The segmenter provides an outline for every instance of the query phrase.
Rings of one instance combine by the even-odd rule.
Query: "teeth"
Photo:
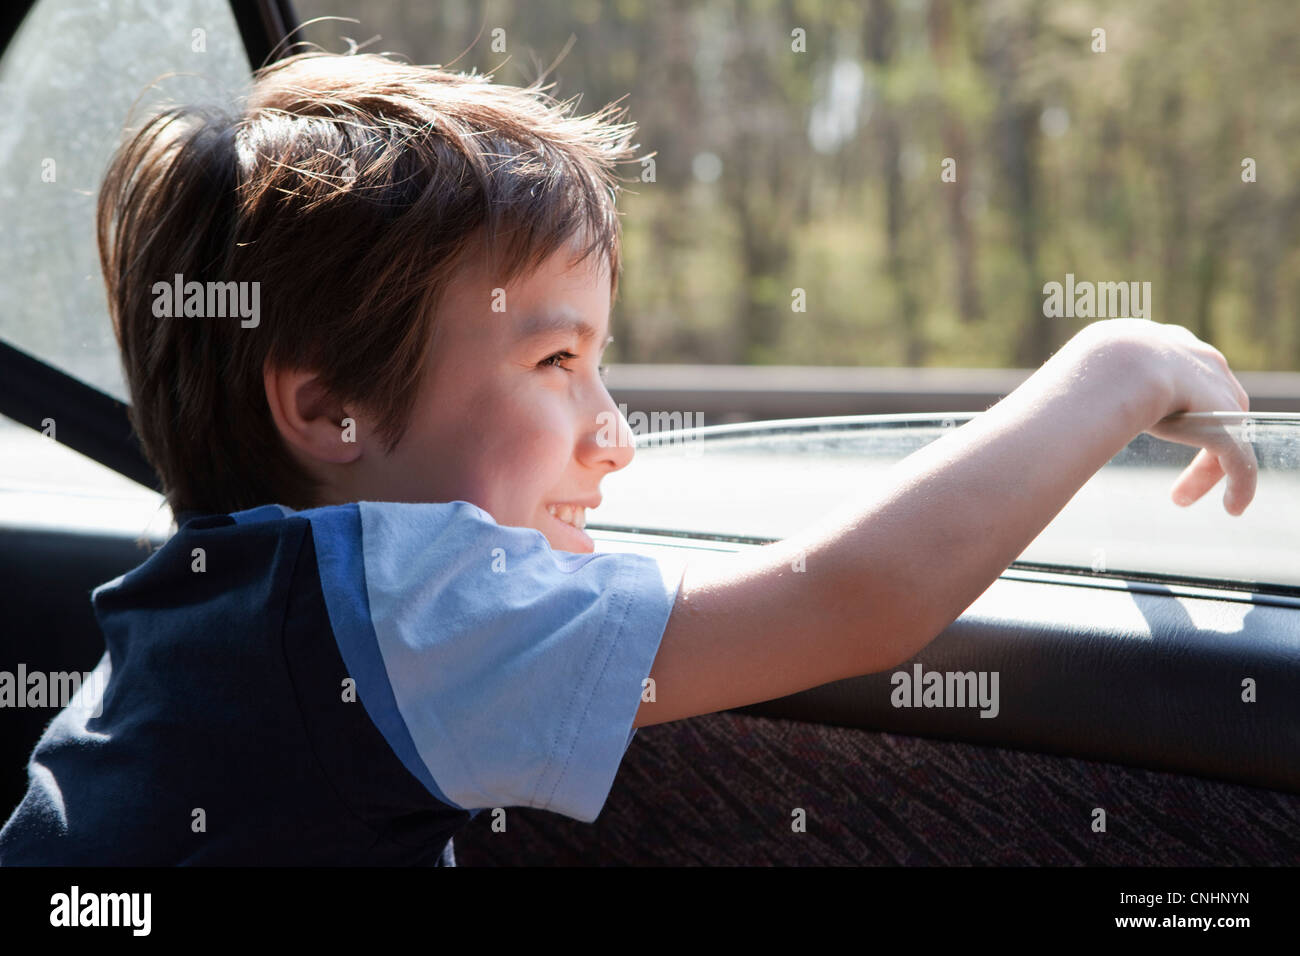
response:
[[[554,517],[579,529],[585,529],[586,508],[567,505],[548,505],[548,512]]]

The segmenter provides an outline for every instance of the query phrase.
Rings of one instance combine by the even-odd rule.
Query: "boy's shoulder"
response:
[[[161,590],[198,601],[219,592],[249,589],[268,597],[287,588],[320,585],[333,631],[347,634],[412,623],[411,615],[428,616],[443,598],[456,594],[461,618],[472,613],[489,618],[530,604],[544,623],[547,611],[566,606],[546,596],[576,589],[609,596],[654,587],[661,597],[675,597],[682,570],[681,564],[625,552],[579,553],[555,550],[538,529],[499,524],[486,510],[466,500],[424,503],[360,501],[301,510],[274,503],[228,514],[181,515],[177,532],[140,567],[96,589],[92,599],[99,610]],[[310,558],[314,573],[304,580],[294,574],[303,558]],[[601,601],[604,612],[619,610]],[[625,602],[623,612],[632,611],[634,602]]]
[[[624,552],[574,553],[554,550],[539,530],[498,524],[487,511],[469,502],[405,503],[364,501],[296,512],[277,504],[228,516],[238,534],[286,537],[285,555],[297,551],[311,572],[281,577],[296,582],[287,600],[304,617],[316,595],[360,701],[402,762],[440,800],[459,809],[526,804],[594,821],[633,733],[632,725],[681,581],[682,564]],[[201,535],[182,543],[182,557],[201,545]]]

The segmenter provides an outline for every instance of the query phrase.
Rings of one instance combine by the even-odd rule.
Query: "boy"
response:
[[[107,651],[81,698],[54,719],[30,760],[30,790],[0,834],[0,862],[49,864],[284,863],[449,863],[452,834],[480,809],[524,804],[594,821],[636,728],[764,700],[907,661],[980,595],[1098,468],[1143,430],[1178,438],[1161,420],[1178,411],[1247,409],[1249,400],[1218,352],[1177,326],[1118,319],[1086,327],[1012,395],[977,419],[900,463],[891,492],[846,506],[796,537],[749,553],[673,569],[641,555],[596,553],[583,528],[604,476],[632,461],[631,441],[603,442],[605,414],[618,415],[599,367],[620,263],[613,167],[630,158],[632,129],[607,110],[581,119],[539,94],[368,55],[303,54],[262,71],[240,116],[176,109],[149,122],[114,158],[99,200],[100,253],[139,433],[181,527],[144,565],[94,591]],[[1225,437],[1201,452],[1174,487],[1174,500],[1190,504],[1227,473],[1226,509],[1240,515],[1255,491],[1251,452]],[[259,314],[247,323],[210,307],[230,282]],[[158,306],[175,282],[185,291],[185,313]]]

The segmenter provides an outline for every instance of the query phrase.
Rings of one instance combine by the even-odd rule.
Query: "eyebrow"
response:
[[[548,313],[538,314],[534,313],[523,320],[519,327],[519,338],[524,341],[547,336],[566,334],[576,334],[579,339],[585,342],[593,340],[597,337],[596,330],[583,319],[568,315]],[[607,347],[614,339],[610,335],[604,343]]]

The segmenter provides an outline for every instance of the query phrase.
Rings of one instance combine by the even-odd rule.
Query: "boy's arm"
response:
[[[640,727],[771,699],[839,679],[888,669],[915,655],[979,597],[1098,470],[1136,436],[1175,412],[1246,409],[1249,400],[1219,353],[1179,327],[1138,320],[1113,320],[1088,326],[1014,392],[983,415],[899,462],[891,490],[845,507],[799,535],[747,553],[688,565],[650,675],[655,681],[655,701],[641,703],[633,726]],[[1254,461],[1249,452],[1226,440],[1201,454],[1175,486],[1174,499],[1204,494],[1226,466],[1229,480],[1225,505],[1233,514],[1245,509],[1254,492]],[[791,570],[802,551],[805,571]]]

